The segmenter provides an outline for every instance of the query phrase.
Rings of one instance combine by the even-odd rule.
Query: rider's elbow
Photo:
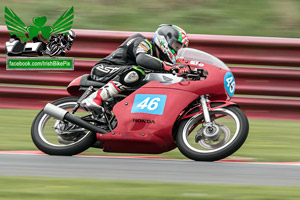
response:
[[[143,66],[143,63],[145,63],[145,57],[146,55],[142,53],[141,53],[137,55],[136,60],[137,65],[142,66]]]
[[[137,65],[144,67],[151,70],[162,70],[162,61],[158,60],[160,59],[155,58],[150,55],[142,53],[141,53],[137,55],[136,60]]]

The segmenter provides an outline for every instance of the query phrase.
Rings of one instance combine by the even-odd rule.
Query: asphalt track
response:
[[[73,157],[61,156],[38,155],[24,154],[0,153],[0,175],[11,176],[25,176],[48,177],[88,178],[110,180],[132,180],[149,181],[172,182],[211,184],[251,185],[284,186],[300,186],[300,163],[291,164],[283,163],[259,163],[225,162],[196,162],[188,160],[149,159],[139,158],[103,157],[79,156],[71,156]]]

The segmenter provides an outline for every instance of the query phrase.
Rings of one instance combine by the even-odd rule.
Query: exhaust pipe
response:
[[[97,133],[105,134],[107,131],[91,124],[74,115],[63,109],[50,103],[46,103],[48,104],[43,109],[45,113],[55,118],[56,119],[63,121],[64,120],[68,121],[74,124],[78,125],[91,131]]]

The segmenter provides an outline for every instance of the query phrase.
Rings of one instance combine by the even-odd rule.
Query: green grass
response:
[[[66,9],[74,5],[74,19],[73,28],[103,30],[142,31],[147,31],[154,32],[159,24],[167,23],[176,24],[182,27],[189,33],[227,35],[273,36],[282,37],[299,37],[300,15],[300,1],[290,0],[281,1],[267,0],[254,0],[250,1],[232,0],[189,0],[185,1],[175,0],[153,0],[149,1],[127,0],[100,0],[96,1],[92,0],[81,1],[77,0],[58,0],[44,1],[34,0],[28,1],[14,0],[15,1],[2,0],[0,6],[2,17],[4,14],[4,6],[11,8],[27,26],[32,24],[32,17],[46,16],[48,20],[45,25],[52,25]],[[5,25],[4,16],[0,20],[0,24]]]
[[[279,200],[300,199],[300,191],[299,187],[279,187],[257,186],[244,186],[222,185],[211,185],[195,184],[173,183],[146,182],[128,181],[112,181],[85,179],[36,178],[30,177],[8,177],[0,176],[0,200],[4,199],[15,200],[32,200],[55,199],[60,200],[71,199],[75,200],[76,199],[103,199],[108,200],[112,199],[125,200],[138,200],[142,199],[147,200],[177,200],[191,199],[204,200],[236,200],[234,199],[253,200]]]
[[[299,121],[284,121],[262,120],[250,119],[250,130],[248,138],[243,146],[234,154],[230,158],[249,158],[255,161],[300,161],[300,144],[299,146],[300,136],[299,132],[300,128],[300,124]],[[1,129],[0,136],[0,150],[37,150],[32,141],[31,142],[30,130],[33,119],[39,111],[37,110],[32,110],[4,109],[0,109],[0,125]],[[83,153],[85,154],[94,155],[134,155],[132,154],[123,154],[105,153],[100,149],[91,148]],[[170,158],[182,159],[186,158],[176,149],[175,150],[159,155]]]

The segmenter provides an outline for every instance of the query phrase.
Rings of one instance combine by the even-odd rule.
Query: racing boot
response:
[[[90,111],[94,111],[98,113],[99,112],[103,112],[104,110],[105,109],[101,106],[102,102],[114,96],[120,92],[120,90],[113,81],[111,81],[108,83],[99,90],[93,93],[88,97],[81,102],[81,106],[85,108]]]

